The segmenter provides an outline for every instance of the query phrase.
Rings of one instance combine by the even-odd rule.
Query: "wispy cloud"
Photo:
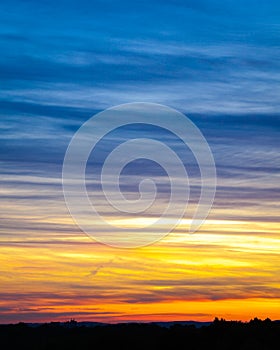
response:
[[[0,4],[0,121],[1,209],[0,238],[1,285],[0,298],[1,322],[25,320],[49,320],[70,318],[106,320],[197,318],[210,319],[217,315],[244,318],[249,317],[253,308],[260,315],[276,317],[279,306],[279,248],[279,106],[280,67],[279,58],[279,1],[240,1],[144,1],[138,2],[118,1],[60,1],[55,6],[51,3],[22,2],[13,0]],[[170,190],[166,174],[160,169],[139,161],[126,168],[121,177],[121,188],[129,198],[138,198],[140,176],[153,178],[158,184],[159,193],[154,208],[137,221],[130,215],[123,217],[108,205],[101,190],[99,173],[92,176],[92,169],[100,171],[103,163],[112,148],[130,138],[149,137],[166,142],[181,158],[190,174],[191,196],[187,216],[171,234],[156,245],[137,250],[113,250],[89,239],[73,222],[64,203],[61,180],[62,162],[70,139],[83,122],[100,110],[117,104],[137,101],[163,103],[186,113],[202,131],[210,145],[217,165],[218,187],[213,209],[205,225],[197,235],[187,235],[186,230],[199,195],[200,177],[195,158],[171,135],[158,129],[130,126],[109,135],[108,139],[100,143],[97,154],[89,160],[87,185],[105,219],[131,227],[154,219],[166,204]],[[240,304],[249,306],[240,310]]]

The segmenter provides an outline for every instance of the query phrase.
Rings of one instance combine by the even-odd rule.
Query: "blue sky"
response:
[[[1,93],[3,100],[27,104],[30,108],[43,105],[80,108],[99,109],[126,102],[140,100],[167,103],[188,113],[216,114],[277,113],[279,88],[279,23],[279,6],[278,2],[252,1],[241,2],[227,1],[176,1],[166,2],[154,1],[128,2],[88,1],[59,1],[55,7],[53,2],[12,2],[1,5],[1,78],[3,82]]]
[[[0,300],[1,322],[25,320],[50,320],[84,316],[102,320],[152,320],[152,312],[159,319],[187,318],[209,320],[215,316],[247,319],[254,308],[260,312],[251,316],[279,317],[279,234],[280,114],[280,1],[274,0],[121,1],[96,0],[90,1],[12,1],[0,3],[0,177],[1,197],[0,230]],[[217,167],[217,193],[208,223],[197,235],[185,236],[186,228],[181,226],[165,240],[142,250],[118,251],[88,240],[73,222],[64,203],[61,175],[64,154],[75,131],[90,117],[101,110],[128,102],[151,102],[168,105],[187,115],[201,130],[211,147]],[[147,136],[164,141],[176,150],[188,168],[191,182],[191,206],[198,198],[199,177],[194,158],[167,132],[149,127],[130,126],[112,133],[109,140],[101,142],[94,162],[100,164],[113,146],[130,138]],[[160,184],[157,210],[168,198],[170,189],[165,182],[165,171],[139,159],[123,170],[122,189],[134,198],[138,196],[138,175],[155,176]],[[99,205],[106,215],[114,218],[114,212],[100,199]],[[99,193],[101,184],[89,183],[89,188]],[[23,304],[19,310],[18,299]]]
[[[241,205],[244,201],[242,182],[252,180],[245,192],[253,200],[278,195],[279,141],[280,120],[279,115],[280,94],[279,27],[280,4],[276,1],[169,1],[116,2],[112,1],[43,1],[39,3],[31,1],[12,1],[1,4],[0,19],[0,45],[1,49],[0,66],[1,146],[2,174],[12,174],[37,175],[59,179],[65,150],[73,134],[81,124],[96,112],[117,104],[138,101],[162,103],[186,113],[201,129],[213,150],[220,180],[217,195],[221,205],[230,197]],[[54,188],[54,197],[61,197],[61,190],[50,183],[40,184]],[[234,191],[229,183],[223,184],[223,178],[228,183],[230,178],[239,183]],[[6,180],[9,186],[23,179]],[[29,180],[23,184],[28,188],[36,185]],[[46,195],[36,194],[41,199]]]

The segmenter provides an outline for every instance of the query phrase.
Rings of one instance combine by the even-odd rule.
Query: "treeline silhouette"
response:
[[[178,322],[162,324],[150,323],[129,323],[113,324],[86,325],[73,320],[63,323],[54,322],[34,325],[22,323],[7,325],[0,325],[0,349],[18,349],[41,350],[50,349],[54,350],[89,349],[177,349],[206,350],[210,349],[221,350],[253,350],[280,349],[280,322],[267,319],[263,321],[256,318],[246,323],[215,318],[213,322],[207,325],[186,324]]]

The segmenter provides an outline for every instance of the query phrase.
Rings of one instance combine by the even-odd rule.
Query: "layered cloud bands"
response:
[[[190,1],[142,1],[138,3],[101,1],[61,1],[57,4],[13,1],[0,5],[0,131],[1,215],[0,229],[0,322],[63,320],[71,318],[114,322],[128,320],[167,320],[182,319],[211,320],[214,316],[247,320],[253,316],[279,318],[279,251],[279,178],[280,168],[279,145],[280,115],[279,30],[278,19],[280,8],[278,1],[259,1],[257,8],[252,0],[244,1]],[[110,207],[103,196],[99,176],[104,160],[114,147],[131,138],[149,137],[166,143],[180,156],[188,172],[191,188],[189,205],[185,217],[172,233],[156,244],[140,249],[114,249],[95,242],[79,230],[68,213],[62,193],[61,174],[64,155],[73,134],[86,120],[99,111],[117,104],[142,101],[166,104],[186,114],[201,130],[211,147],[217,167],[217,193],[210,216],[200,230],[193,235],[187,233],[200,192],[200,173],[194,157],[175,136],[156,128],[135,125],[114,131],[101,143],[89,160],[87,171],[87,185],[91,197],[104,217],[114,224],[128,228],[140,227],[153,221],[166,205],[170,195],[170,185],[163,169],[151,162],[140,160],[133,162],[123,170],[120,180],[121,190],[128,199],[139,198],[139,178],[148,176],[158,182],[158,194],[154,205],[149,212],[142,215],[120,215]]]

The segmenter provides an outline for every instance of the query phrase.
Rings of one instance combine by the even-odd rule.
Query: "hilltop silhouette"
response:
[[[280,322],[267,319],[263,321],[256,318],[246,323],[215,318],[212,323],[198,323],[188,324],[189,322],[134,323],[106,324],[87,322],[77,322],[73,320],[64,323],[54,322],[43,324],[29,324],[21,323],[10,325],[0,325],[0,340],[2,349],[54,350],[89,349],[166,349],[183,349],[202,350],[206,349],[225,350],[270,350],[279,348],[280,334]]]

